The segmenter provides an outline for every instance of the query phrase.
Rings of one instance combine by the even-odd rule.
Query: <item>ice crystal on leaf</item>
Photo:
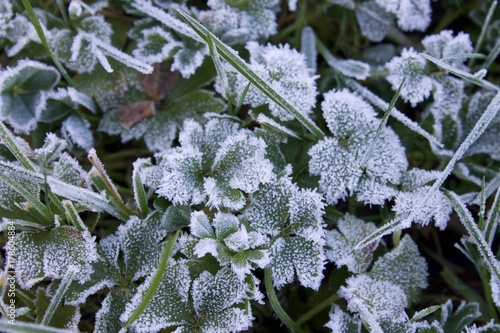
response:
[[[406,296],[402,288],[390,282],[377,280],[366,275],[361,275],[348,278],[346,282],[348,286],[342,286],[338,293],[347,300],[349,310],[358,313],[362,321],[366,323],[369,327],[371,332],[380,333],[384,332],[380,326],[379,321],[384,318],[389,318],[394,322],[402,322],[408,319],[404,310],[407,305]]]
[[[387,80],[391,83],[393,90],[397,90],[403,81],[406,80],[400,94],[406,102],[410,102],[413,107],[418,103],[422,101],[429,96],[433,86],[433,82],[431,78],[424,74],[427,61],[419,55],[413,48],[408,49],[403,49],[401,56],[393,58],[386,66],[390,73],[387,77]]]
[[[325,253],[328,260],[335,263],[338,267],[342,266],[346,266],[349,271],[355,273],[362,273],[367,270],[373,258],[373,253],[378,246],[378,241],[373,242],[370,246],[365,247],[361,250],[354,250],[354,246],[377,229],[374,223],[367,223],[351,215],[347,215],[338,221],[338,230],[326,231],[326,243],[327,249]]]
[[[209,10],[200,12],[199,16],[201,21],[206,27],[223,41],[231,45],[238,44],[242,44],[246,42],[268,37],[276,32],[277,25],[276,20],[276,12],[278,8],[279,1],[275,0],[266,1],[262,0],[236,1],[210,0],[208,2]]]
[[[396,197],[393,209],[397,215],[403,218],[411,216],[413,217],[413,221],[424,226],[434,220],[436,226],[443,230],[446,226],[452,211],[452,206],[450,202],[443,193],[437,190],[430,192],[432,186],[421,186],[410,192],[400,192]]]
[[[271,45],[263,46],[255,42],[249,42],[246,46],[250,53],[250,62],[249,66],[257,75],[268,83],[277,92],[281,95],[294,107],[301,113],[306,116],[310,115],[316,102],[316,97],[317,93],[315,81],[315,77],[310,75],[304,55],[295,50],[291,49],[288,44],[279,46],[275,46]],[[245,101],[255,107],[268,104],[272,114],[283,121],[290,121],[295,117],[272,101],[259,90],[255,86],[251,85],[245,97]],[[235,84],[236,95],[240,96],[249,84],[248,80],[244,78],[241,74],[237,74]],[[221,94],[225,95],[225,91],[220,91],[224,85],[219,83],[216,86]],[[230,72],[228,76],[234,75],[235,69],[227,68]]]
[[[252,319],[247,296],[248,286],[243,282],[228,268],[222,268],[215,275],[205,271],[192,281],[188,267],[189,262],[172,260],[164,273],[158,289],[142,313],[132,326],[136,332],[157,332],[162,328],[177,326],[176,332],[191,332],[196,329],[206,332],[234,332],[244,330],[250,326]],[[149,277],[138,289],[137,293],[127,305],[125,311],[120,318],[123,322],[131,315],[131,311],[138,305],[151,282]]]
[[[356,6],[356,17],[362,34],[370,40],[375,42],[379,42],[383,40],[389,30],[393,16],[386,11],[377,3],[373,1],[366,1]]]
[[[248,130],[238,130],[239,125],[230,118],[219,118],[212,116],[203,129],[199,123],[188,119],[178,137],[182,147],[175,148],[171,153],[166,151],[166,155],[160,165],[164,170],[162,183],[157,192],[177,204],[193,204],[200,203],[207,198],[207,205],[218,208],[226,207],[232,210],[242,209],[246,200],[243,193],[254,193],[258,188],[259,184],[269,182],[273,176],[273,164],[265,157],[266,151],[266,145],[264,141]]]
[[[452,30],[444,30],[437,34],[428,36],[421,41],[427,53],[432,56],[438,59],[441,59],[452,66],[466,71],[468,70],[464,63],[467,60],[466,55],[473,53],[473,48],[468,34],[461,32],[456,36],[454,38]]]
[[[27,133],[35,128],[38,120],[42,112],[46,105],[47,93],[60,81],[60,74],[55,68],[36,61],[26,60],[20,60],[15,67],[7,68],[0,72],[0,120],[8,123],[16,132]]]
[[[54,229],[49,232],[21,232],[16,235],[16,244],[20,244],[16,254],[16,278],[19,284],[24,288],[29,288],[45,277],[56,279],[62,278],[66,271],[68,266],[72,265],[76,267],[77,271],[74,278],[81,283],[88,280],[93,270],[91,264],[98,259],[95,241],[88,231],[81,232],[72,227],[63,226]]]
[[[310,190],[299,189],[297,185],[292,183],[288,174],[270,183],[262,185],[260,189],[252,195],[250,204],[242,215],[243,220],[258,231],[271,236],[281,235],[271,245],[271,268],[274,284],[278,288],[293,281],[296,274],[301,284],[309,288],[317,289],[323,277],[324,257],[323,247],[324,243],[324,232],[322,226],[323,203],[319,194]]]
[[[355,315],[354,318],[342,310],[339,306],[335,305],[332,310],[329,314],[329,322],[324,326],[332,330],[332,333],[361,333],[361,322],[359,316]]]
[[[423,31],[427,28],[431,21],[431,11],[430,0],[376,0],[374,1],[387,11],[394,14],[398,18],[397,23],[400,28],[405,31]]]
[[[234,215],[226,213],[217,213],[211,223],[206,215],[202,212],[194,212],[191,216],[191,234],[200,239],[194,248],[194,254],[198,257],[202,257],[208,253],[212,254],[218,261],[221,266],[230,264],[232,269],[242,281],[251,271],[253,262],[258,268],[264,268],[270,262],[267,237],[262,234],[255,231],[249,231],[245,225],[241,224],[240,220]],[[215,231],[212,228],[211,224],[213,224]]]
[[[151,64],[156,63],[160,63],[171,58],[177,49],[183,46],[180,42],[176,41],[172,35],[161,27],[156,26],[151,28],[142,30],[142,37],[138,41],[137,48],[133,51],[133,55]]]
[[[419,253],[417,246],[409,235],[405,235],[397,246],[376,261],[370,271],[369,275],[380,280],[391,282],[401,287],[409,299],[416,300],[419,291],[427,287],[427,264],[425,260]]]
[[[93,146],[93,137],[92,133],[90,129],[90,122],[85,118],[79,115],[72,115],[63,121],[61,131],[63,136],[67,141],[72,143],[76,146],[86,151],[90,150]]]
[[[325,94],[322,106],[323,114],[328,126],[334,137],[325,138],[312,147],[308,153],[311,157],[309,164],[310,174],[320,175],[320,187],[325,196],[327,203],[333,204],[349,195],[356,194],[358,200],[371,204],[382,204],[385,200],[394,196],[397,191],[392,187],[399,184],[402,173],[406,170],[408,163],[406,159],[405,152],[396,134],[390,128],[383,128],[381,135],[375,136],[379,122],[376,117],[373,108],[360,97],[346,90],[338,91],[334,90]],[[376,140],[371,151],[367,151],[367,141]],[[365,155],[369,157],[362,166],[362,161]]]

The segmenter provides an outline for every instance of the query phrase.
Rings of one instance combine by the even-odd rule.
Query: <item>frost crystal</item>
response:
[[[316,102],[316,97],[317,93],[315,81],[315,77],[310,75],[304,55],[295,50],[291,49],[289,45],[279,46],[268,45],[264,46],[260,45],[255,42],[249,42],[246,46],[250,53],[250,68],[301,113],[306,116],[310,114]],[[272,101],[259,90],[255,86],[251,85],[245,97],[245,101],[255,107],[265,104],[268,104],[272,114],[283,121],[290,121],[295,117]],[[241,74],[237,74],[235,87],[237,95],[241,95],[249,83]],[[218,83],[219,93],[225,95],[225,92],[219,90],[223,85]]]
[[[345,90],[337,91],[333,90],[324,95],[325,99],[322,105],[324,117],[330,130],[334,136],[320,141],[310,149],[308,153],[311,157],[309,164],[310,174],[320,175],[320,187],[325,196],[327,203],[334,204],[348,195],[356,193],[359,201],[372,204],[381,204],[387,199],[393,197],[396,193],[392,186],[399,184],[402,174],[406,169],[408,164],[404,150],[396,134],[390,128],[383,128],[381,134],[377,136],[371,151],[367,151],[369,142],[374,139],[379,124],[373,108],[360,97]],[[362,166],[363,156],[369,157]]]
[[[391,83],[393,90],[397,90],[403,81],[406,80],[400,94],[406,102],[410,102],[413,107],[418,103],[422,101],[429,96],[433,86],[433,82],[432,79],[424,74],[426,64],[426,60],[416,53],[412,48],[403,50],[400,57],[393,58],[386,66],[390,73],[387,77],[387,80]]]

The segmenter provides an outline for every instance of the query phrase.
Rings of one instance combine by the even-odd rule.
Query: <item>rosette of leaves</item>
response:
[[[186,120],[179,136],[180,146],[166,152],[158,165],[163,169],[161,184],[157,191],[160,196],[164,196],[175,204],[192,205],[201,203],[206,200],[207,205],[218,209],[222,207],[232,210],[238,210],[244,207],[246,200],[245,194],[255,193],[260,184],[270,182],[273,176],[273,165],[266,157],[266,142],[247,129],[239,129],[239,124],[230,117],[219,117],[214,115],[208,117],[208,121],[204,126],[192,120]]]
[[[241,223],[240,219],[233,214],[225,213],[217,213],[211,222],[206,214],[202,212],[194,212],[191,216],[190,229],[191,227],[191,235],[199,238],[193,249],[195,256],[200,258],[208,254],[210,254],[217,259],[218,263],[222,266],[230,265],[233,272],[242,280],[256,267],[263,268],[267,266],[270,262],[269,249],[269,239],[263,234],[257,231],[253,231],[247,226]]]
[[[370,332],[384,332],[391,327],[405,324],[408,320],[405,309],[410,301],[416,301],[421,290],[427,287],[427,265],[424,258],[420,256],[417,246],[407,234],[397,246],[379,258],[372,265],[371,260],[373,253],[378,246],[377,240],[363,250],[365,257],[356,252],[355,247],[356,232],[360,227],[364,234],[369,233],[375,226],[350,216],[347,216],[339,222],[339,231],[335,230],[327,233],[327,258],[339,266],[346,265],[349,271],[356,274],[346,279],[346,286],[341,287],[338,294],[347,300],[349,310],[357,314],[353,317],[336,307],[330,315],[330,321],[326,326],[333,329],[339,327],[343,328],[338,332],[360,332],[361,322]],[[371,266],[370,272],[366,270]]]
[[[275,0],[268,1],[264,0],[251,0],[247,1],[229,0],[209,0],[207,4],[210,8],[210,10],[201,11],[198,15],[201,23],[205,25],[208,29],[226,43],[230,45],[239,44],[243,44],[249,41],[253,41],[268,37],[276,32],[277,27],[276,18],[276,12],[278,9],[279,1]]]
[[[325,99],[322,104],[323,115],[333,137],[329,137],[320,141],[311,148],[308,153],[311,157],[309,164],[309,170],[311,174],[320,176],[319,186],[325,197],[328,204],[334,204],[350,195],[356,195],[358,201],[370,204],[381,204],[398,193],[395,187],[399,184],[402,176],[408,165],[404,149],[398,137],[392,129],[385,127],[378,130],[379,122],[372,107],[360,97],[346,90],[333,90],[324,95]]]
[[[295,50],[291,49],[288,44],[277,46],[270,45],[262,46],[255,42],[249,42],[246,46],[250,53],[250,62],[249,67],[257,75],[263,79],[277,92],[281,95],[293,106],[301,113],[306,116],[310,115],[316,102],[316,97],[317,93],[315,81],[315,77],[310,74],[304,55]],[[252,84],[246,93],[244,101],[255,107],[267,104],[272,115],[278,118],[282,121],[290,121],[294,119],[293,115],[288,112],[272,101]],[[230,86],[230,95],[234,95],[234,98],[239,98],[248,87],[249,83],[242,75],[237,73],[232,67],[225,66]],[[221,95],[226,95],[225,87],[220,78],[215,87]]]
[[[270,183],[261,185],[259,189],[250,196],[250,202],[241,217],[242,221],[257,231],[270,237],[270,254],[271,260],[270,267],[274,284],[278,289],[293,281],[296,275],[301,285],[314,289],[318,289],[323,277],[323,272],[325,255],[323,250],[324,238],[323,222],[322,217],[324,204],[320,195],[314,191],[310,190],[300,189],[297,185],[292,183],[289,176],[290,168],[288,173]]]

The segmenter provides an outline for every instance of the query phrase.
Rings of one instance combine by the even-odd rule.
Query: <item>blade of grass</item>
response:
[[[264,80],[257,75],[250,69],[243,59],[238,56],[237,53],[221,41],[201,24],[181,10],[177,10],[177,12],[186,23],[190,25],[193,30],[207,43],[210,37],[213,41],[219,54],[242,75],[252,83],[257,88],[269,98],[291,114],[318,139],[322,139],[324,134],[312,121],[297,110],[290,104],[279,94]]]
[[[484,230],[484,235],[487,242],[490,247],[491,247],[495,235],[497,230],[500,218],[500,186],[499,186],[489,212],[487,218],[486,224]]]
[[[133,163],[132,183],[134,195],[134,199],[143,219],[148,215],[149,210],[147,196],[139,174],[141,167],[147,164],[145,159],[139,159]]]
[[[72,281],[73,281],[73,277],[76,272],[74,268],[70,267],[64,275],[59,286],[54,295],[51,299],[48,307],[47,308],[41,321],[41,325],[49,325],[52,318],[55,313],[57,308],[61,303],[63,298],[66,294]]]
[[[476,75],[472,74],[456,68],[450,65],[439,59],[437,59],[427,54],[423,53],[418,53],[423,57],[433,63],[451,73],[461,78],[466,81],[477,85],[484,88],[495,91],[499,91],[500,89],[499,87],[477,76],[482,73],[476,73]]]
[[[474,52],[479,53],[484,43],[484,39],[496,8],[498,3],[498,1],[494,0],[491,4],[486,17],[482,26],[480,34],[476,42],[476,46],[475,47]],[[471,68],[474,64],[475,58],[471,58],[468,64],[468,67]]]
[[[3,122],[0,122],[0,143],[4,144],[19,162],[27,169],[31,171],[36,171],[36,166],[23,151],[23,148],[17,144],[15,137],[9,129],[5,126]]]
[[[234,111],[233,102],[230,95],[228,78],[224,69],[215,45],[213,39],[209,36],[207,36],[207,41],[209,48],[210,54],[212,58],[217,74],[222,82],[223,88],[225,92],[226,98],[229,103],[229,115],[235,115]]]
[[[49,55],[52,60],[57,68],[65,79],[68,84],[76,88],[77,86],[60,62],[51,50],[42,27],[29,1],[30,0],[22,0],[23,5],[31,21],[44,48]]]
[[[497,41],[495,45],[492,50],[488,53],[488,55],[486,59],[481,67],[484,69],[488,69],[495,61],[500,53],[500,41],[498,38]]]
[[[472,239],[491,274],[491,275],[496,277],[497,281],[500,281],[500,266],[487,242],[486,241],[481,231],[476,224],[468,210],[456,194],[448,190],[442,189],[443,193],[448,197],[459,217],[463,225]]]
[[[445,146],[440,142],[433,136],[417,124],[410,119],[404,114],[395,108],[394,109],[391,114],[393,117],[411,130],[427,139],[430,143],[435,145],[441,149]],[[354,80],[349,80],[344,81],[349,87],[357,92],[363,97],[376,107],[382,110],[387,110],[389,107],[389,103],[388,103]]]
[[[173,248],[178,237],[180,233],[180,228],[175,234],[170,236],[165,244],[163,252],[161,256],[159,264],[154,275],[151,283],[141,302],[134,311],[129,318],[120,331],[121,332],[126,332],[127,330],[133,323],[143,312],[154,295],[160,283],[164,273],[167,268],[170,257],[172,253]]]

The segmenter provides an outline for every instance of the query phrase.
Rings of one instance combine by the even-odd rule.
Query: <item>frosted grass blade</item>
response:
[[[475,75],[456,68],[441,60],[424,53],[420,53],[418,54],[431,62],[457,76],[468,82],[475,84],[479,86],[490,90],[499,91],[499,87],[487,81],[482,79],[482,70]]]
[[[244,61],[244,60],[237,55],[235,51],[222,42],[202,25],[194,19],[182,11],[177,10],[178,13],[192,28],[197,33],[208,43],[209,38],[211,38],[216,47],[219,54],[241,74],[260,90],[264,94],[284,109],[291,113],[297,120],[313,134],[316,138],[321,139],[324,137],[324,133],[309,119],[303,115],[290,104],[265,81],[253,72]]]
[[[73,277],[75,273],[75,269],[72,267],[70,267],[63,277],[59,286],[53,297],[52,297],[49,305],[45,312],[41,322],[42,325],[48,325],[50,322],[57,308],[61,303],[63,298],[68,290],[70,285],[73,280]]]
[[[485,262],[492,276],[494,276],[500,282],[500,267],[496,258],[477,225],[473,219],[471,214],[455,193],[443,189],[444,193],[450,200],[462,223],[466,229],[469,235],[473,239],[473,243],[477,246],[478,251]]]
[[[411,130],[427,139],[431,144],[435,145],[441,149],[445,146],[440,142],[431,134],[426,131],[416,123],[410,119],[404,114],[395,108],[391,113],[393,117]],[[388,103],[354,80],[346,80],[346,83],[349,87],[357,92],[372,104],[381,110],[387,110],[390,104]]]
[[[498,227],[499,222],[500,218],[500,186],[495,195],[495,197],[488,214],[485,227],[483,232],[487,243],[490,247],[492,245],[495,234]]]
[[[0,143],[4,144],[19,162],[28,170],[35,171],[36,169],[35,165],[31,162],[26,153],[24,153],[22,148],[18,145],[14,136],[10,130],[8,130],[4,123],[0,121]]]

